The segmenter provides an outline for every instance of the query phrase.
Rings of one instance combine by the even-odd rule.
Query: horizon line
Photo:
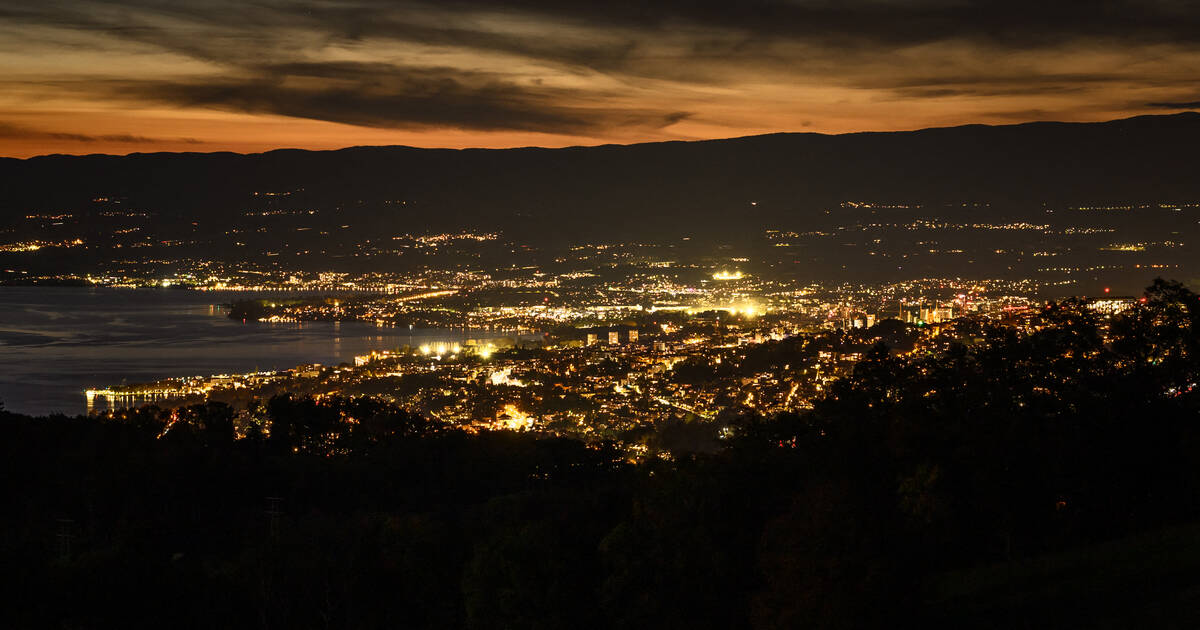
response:
[[[802,131],[784,131],[728,137],[647,141],[622,143],[618,142],[556,146],[525,145],[506,147],[429,147],[409,145],[348,145],[343,147],[327,149],[311,149],[283,146],[258,152],[241,152],[225,150],[203,151],[135,151],[127,153],[52,153],[35,155],[26,157],[0,156],[0,160],[11,161],[26,161],[51,158],[116,158],[140,156],[173,155],[226,155],[250,157],[279,152],[331,153],[359,149],[408,149],[424,151],[448,151],[453,152],[482,151],[486,152],[532,150],[555,151],[617,147],[624,147],[733,141],[778,136],[806,136],[839,137],[859,135],[880,135],[914,133],[980,127],[994,129],[1041,125],[1104,125],[1144,119],[1157,119],[1194,116],[1200,116],[1200,109],[1186,109],[1178,112],[1159,114],[1143,114],[1101,121],[1035,120],[1003,124],[974,123],[896,130],[865,130],[834,133]]]

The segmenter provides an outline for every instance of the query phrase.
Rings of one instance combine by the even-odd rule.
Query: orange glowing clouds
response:
[[[783,131],[843,132],[1048,119],[1089,121],[1199,107],[1200,10],[1170,3],[1120,0],[1104,14],[1027,2],[793,2],[754,0],[744,3],[583,3],[525,0],[513,3],[356,0],[337,3],[296,0],[272,2],[120,0],[105,3],[49,0],[0,9],[0,155],[154,151],[260,151],[283,147],[322,149],[393,144],[433,147],[555,146],[724,137]]]

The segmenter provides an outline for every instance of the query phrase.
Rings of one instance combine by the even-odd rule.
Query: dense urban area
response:
[[[740,272],[717,272],[698,289],[673,285],[650,292],[641,287],[578,290],[573,307],[567,288],[516,290],[527,304],[502,306],[475,305],[470,290],[426,291],[415,299],[384,294],[309,298],[273,297],[233,303],[229,316],[274,324],[326,319],[363,319],[381,326],[423,325],[458,332],[453,338],[365,354],[340,365],[303,365],[287,371],[195,376],[87,391],[89,410],[100,412],[148,402],[170,409],[213,400],[235,408],[239,434],[265,422],[265,401],[280,394],[326,398],[372,396],[452,426],[474,431],[493,429],[527,430],[597,442],[621,442],[633,453],[645,452],[656,427],[692,420],[727,422],[741,412],[771,415],[808,409],[834,381],[849,374],[856,363],[880,343],[899,356],[937,355],[951,344],[980,340],[987,325],[1029,326],[1046,304],[1031,297],[1026,283],[970,283],[929,280],[847,292],[840,300],[813,287],[782,295],[761,293],[760,284]],[[1103,321],[1137,304],[1136,298],[1106,296],[1080,302]],[[588,303],[589,293],[600,299],[644,300],[646,304]],[[560,295],[560,306],[544,304],[551,292]]]

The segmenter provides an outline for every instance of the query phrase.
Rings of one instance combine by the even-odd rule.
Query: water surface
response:
[[[83,413],[86,408],[85,389],[173,377],[284,369],[307,363],[335,364],[352,361],[357,354],[438,340],[460,340],[465,334],[459,331],[393,329],[355,322],[333,323],[271,324],[230,320],[219,306],[248,295],[169,290],[54,287],[0,287],[0,400],[8,410],[27,414]]]

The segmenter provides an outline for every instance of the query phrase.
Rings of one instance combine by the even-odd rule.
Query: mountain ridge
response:
[[[112,197],[166,221],[226,225],[262,202],[262,192],[290,193],[272,207],[321,210],[313,226],[334,225],[337,212],[350,207],[383,229],[506,229],[552,238],[633,237],[690,231],[723,235],[733,226],[754,232],[766,227],[806,227],[843,201],[924,205],[978,203],[1021,211],[1014,217],[1028,221],[1046,205],[1200,201],[1200,180],[1194,176],[1200,139],[1200,114],[1190,112],[1095,123],[1040,122],[998,126],[971,125],[904,132],[869,132],[835,135],[800,132],[715,140],[558,148],[474,149],[429,149],[409,147],[354,147],[325,151],[279,149],[259,154],[215,153],[146,153],[121,156],[52,156],[0,162],[0,219],[53,211],[89,212],[96,197]]]

